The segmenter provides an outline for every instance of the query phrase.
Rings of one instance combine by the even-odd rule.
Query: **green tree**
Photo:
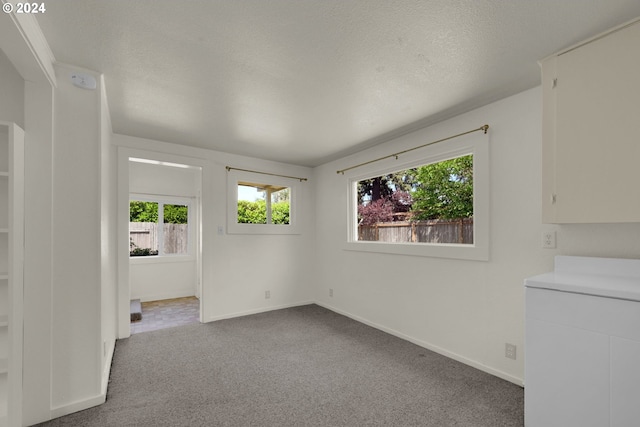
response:
[[[281,201],[283,202],[272,203],[271,208],[272,206],[272,224],[282,224],[284,225],[289,224],[290,208],[289,201]]]
[[[415,169],[410,169],[363,180],[358,182],[358,203],[361,204],[366,200],[374,202],[380,199],[391,199],[394,192],[401,191],[410,191],[414,185],[415,181]]]
[[[258,200],[254,202],[243,200],[238,200],[238,223],[262,224],[266,224],[266,200]]]
[[[185,205],[177,205],[165,204],[163,217],[164,223],[183,224],[188,224],[188,207]]]
[[[158,203],[154,202],[136,201],[130,201],[130,222],[158,222]]]
[[[244,200],[238,200],[238,223],[262,224],[266,224],[266,200],[259,200],[252,202]],[[272,214],[272,224],[289,224],[289,218],[290,208],[289,201],[284,201],[271,204]]]
[[[417,168],[415,190],[413,194],[413,201],[412,210],[416,219],[451,219],[468,218],[473,216],[473,155],[469,155],[439,162]]]

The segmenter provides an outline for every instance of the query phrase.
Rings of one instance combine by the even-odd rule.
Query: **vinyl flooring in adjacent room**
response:
[[[131,322],[131,334],[134,334],[185,325],[199,322],[199,299],[195,297],[185,297],[183,298],[178,298],[146,302],[142,302],[142,319],[139,321]]]

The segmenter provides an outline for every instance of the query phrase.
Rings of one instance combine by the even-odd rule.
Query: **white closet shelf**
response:
[[[9,277],[8,273],[4,272],[0,272],[0,280],[3,279],[8,279]]]
[[[8,177],[9,175],[9,173],[5,171],[0,171],[0,177]]]
[[[0,235],[1,233],[5,233],[5,234],[9,232],[9,229],[7,228],[0,228]]]
[[[0,327],[8,326],[9,322],[8,321],[8,315],[4,314],[6,315],[0,315]]]

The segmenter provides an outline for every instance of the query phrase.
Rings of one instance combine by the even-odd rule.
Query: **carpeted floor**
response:
[[[523,425],[523,389],[517,386],[315,305],[309,305],[205,324],[196,324],[133,335],[117,342],[107,400],[103,405],[51,421],[41,426],[391,426],[449,426],[490,427]]]

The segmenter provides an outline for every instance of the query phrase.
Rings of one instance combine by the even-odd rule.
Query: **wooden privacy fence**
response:
[[[449,220],[403,221],[378,223],[374,225],[358,225],[358,240],[363,241],[377,241],[393,243],[406,243],[410,242],[421,243],[443,243],[466,244],[473,244],[473,218],[465,218],[463,219]]]
[[[186,254],[188,251],[188,224],[178,224],[164,223],[163,226],[163,253],[168,254]],[[136,248],[149,248],[153,250],[158,250],[158,224],[146,222],[130,222],[129,231],[130,229],[130,237],[131,249]]]

